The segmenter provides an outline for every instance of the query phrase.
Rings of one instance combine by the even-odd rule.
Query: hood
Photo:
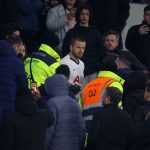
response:
[[[14,55],[15,56],[16,55],[15,51],[9,43],[3,40],[1,40],[0,43],[0,56],[9,56]]]
[[[21,113],[25,115],[31,115],[29,116],[36,114],[37,114],[38,110],[38,105],[34,98],[33,97],[31,93],[28,89],[24,88],[24,91],[23,89],[19,89],[16,96],[16,111]]]
[[[69,92],[68,87],[69,89],[69,84],[67,79],[64,75],[58,74],[55,75],[46,79],[45,83],[45,87],[46,93],[49,97],[50,98],[57,96],[63,96],[68,95]]]
[[[99,77],[106,77],[113,78],[111,79],[118,81],[122,86],[124,84],[125,80],[116,74],[110,71],[99,71],[98,76]]]

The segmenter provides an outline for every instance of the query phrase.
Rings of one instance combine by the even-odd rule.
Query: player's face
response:
[[[74,57],[79,59],[82,58],[85,48],[86,44],[86,42],[83,42],[76,40],[73,45],[70,46],[70,48],[71,52]]]
[[[111,34],[107,36],[106,37],[104,41],[104,45],[106,48],[107,49],[110,51],[113,51],[116,47],[117,49],[118,44],[118,40],[116,36],[117,35]]]

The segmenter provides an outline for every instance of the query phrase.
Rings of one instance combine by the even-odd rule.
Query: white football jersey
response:
[[[69,53],[68,55],[64,57],[61,61],[61,64],[64,64],[68,66],[70,70],[70,74],[69,83],[74,84],[72,85],[76,84],[82,86],[84,74],[84,64],[80,59],[78,64],[74,59],[69,56]]]

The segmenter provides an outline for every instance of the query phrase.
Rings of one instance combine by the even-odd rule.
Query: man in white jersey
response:
[[[77,35],[73,37],[72,38],[70,44],[70,51],[68,55],[67,55],[62,59],[61,64],[65,64],[69,66],[70,72],[69,83],[73,85],[76,84],[82,86],[83,79],[84,75],[84,64],[80,59],[82,56],[84,52],[86,44],[86,42],[84,38],[78,35]]]

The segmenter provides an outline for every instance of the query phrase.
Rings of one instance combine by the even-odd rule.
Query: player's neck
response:
[[[79,59],[75,57],[70,53],[69,54],[70,58],[76,62],[78,64],[79,63]]]

